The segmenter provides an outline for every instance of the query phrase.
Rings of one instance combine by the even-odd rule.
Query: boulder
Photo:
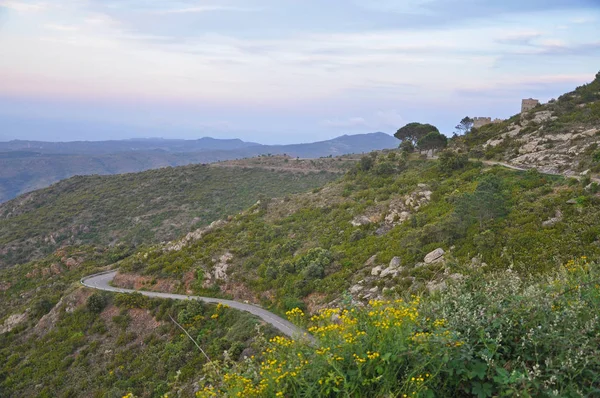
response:
[[[371,256],[365,263],[365,266],[372,266],[374,264],[377,257],[376,253],[375,255]]]
[[[392,275],[394,278],[399,272],[400,271],[396,268],[392,267],[389,267],[381,271],[380,277],[383,278],[389,276],[387,275]]]
[[[445,253],[444,249],[439,248],[429,253],[425,256],[424,261],[425,264],[429,264],[438,262],[443,261],[443,256]]]
[[[400,257],[393,257],[389,264],[389,267],[398,268],[400,266],[401,262],[401,261]]]
[[[363,289],[363,286],[357,285],[353,285],[349,290],[351,294],[355,294],[359,292]]]
[[[431,281],[426,284],[426,287],[430,293],[432,293],[436,291],[440,291],[446,289],[447,285],[446,285],[445,281],[438,282],[434,281]]]
[[[575,199],[571,199],[566,202],[568,204],[577,204],[577,200]]]
[[[374,276],[378,276],[380,273],[382,269],[382,266],[375,266],[371,271],[371,275]]]
[[[367,225],[372,223],[372,221],[366,216],[356,216],[351,222],[352,225],[356,227],[359,226]]]

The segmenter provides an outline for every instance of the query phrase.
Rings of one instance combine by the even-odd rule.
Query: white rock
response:
[[[378,276],[382,269],[382,267],[380,266],[375,266],[371,271],[371,275],[374,276]]]
[[[389,267],[398,268],[400,266],[401,262],[401,261],[400,257],[393,257],[389,264]]]
[[[389,276],[387,275],[391,275],[394,277],[398,274],[399,270],[393,267],[388,267],[381,272],[380,277],[383,278]]]
[[[443,260],[443,256],[445,253],[444,249],[438,248],[431,252],[426,255],[424,259],[425,264],[429,264],[441,261]]]
[[[355,285],[350,288],[350,292],[351,294],[355,294],[359,292],[363,289],[363,286],[357,285]]]

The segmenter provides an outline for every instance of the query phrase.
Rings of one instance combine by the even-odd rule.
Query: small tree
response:
[[[471,131],[472,127],[473,127],[474,121],[473,119],[467,116],[465,116],[455,128],[459,133],[460,134],[465,134]]]
[[[96,292],[90,296],[87,300],[87,307],[90,312],[95,313],[99,313],[103,311],[107,304],[108,300],[105,294]]]
[[[369,156],[364,156],[360,159],[359,166],[360,170],[364,171],[368,171],[372,168],[374,164],[374,160],[373,157]]]
[[[442,171],[447,172],[464,168],[468,162],[468,156],[465,154],[460,154],[450,150],[447,150],[440,153],[439,158],[440,163],[440,167]]]
[[[426,150],[424,151],[433,150],[437,150],[445,148],[447,145],[447,137],[439,132],[431,132],[426,135],[419,140],[417,145],[418,145],[419,150]]]

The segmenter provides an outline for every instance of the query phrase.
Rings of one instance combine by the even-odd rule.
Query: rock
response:
[[[385,234],[391,230],[392,228],[393,227],[388,224],[384,224],[375,231],[375,234],[378,236],[384,235]]]
[[[455,273],[448,275],[448,278],[454,280],[460,280],[464,278],[463,274],[458,273]]]
[[[371,271],[371,275],[374,276],[378,276],[382,269],[382,266],[375,266]]]
[[[357,285],[352,286],[349,290],[351,294],[356,294],[362,290],[363,288],[363,286],[361,286],[357,284]]]
[[[72,269],[80,265],[80,262],[76,260],[73,258],[68,258],[67,260],[66,258],[65,265],[66,265],[68,269]]]
[[[568,204],[577,204],[577,200],[575,199],[571,199],[566,202]]]
[[[1,281],[0,284],[0,291],[5,291],[11,288],[11,286],[12,286],[10,282]]]
[[[222,255],[219,259],[218,263],[215,266],[214,271],[214,275],[215,279],[226,280],[227,280],[227,276],[226,272],[229,266],[230,261],[233,259],[233,255],[231,253],[227,252],[226,253]]]
[[[372,256],[365,262],[364,266],[371,266],[375,263],[377,256],[377,254],[376,254]]]
[[[563,220],[563,216],[562,212],[558,209],[557,208],[555,215],[555,217],[553,217],[543,222],[542,221],[542,226],[545,227],[549,227],[553,226],[557,223]]]
[[[589,174],[591,171],[592,170],[588,169],[579,174],[582,176],[585,176]]]
[[[377,293],[379,290],[380,289],[376,286],[374,287],[370,289],[369,288],[369,292],[373,293]]]
[[[539,111],[541,112],[536,112],[534,115],[533,121],[536,123],[540,123],[549,120],[552,116],[552,115],[551,111]]]
[[[431,252],[426,255],[424,259],[425,264],[429,264],[438,262],[443,261],[443,256],[445,253],[443,249],[439,248]]]
[[[400,257],[393,257],[389,264],[389,268],[390,267],[396,268],[400,266],[401,262],[401,261]]]
[[[447,285],[446,285],[445,281],[438,282],[434,281],[431,281],[426,284],[426,287],[430,293],[432,293],[436,291],[440,291],[446,289]]]
[[[364,216],[356,216],[351,222],[352,225],[356,227],[357,226],[361,226],[371,224],[371,220],[368,217]]]
[[[388,267],[381,272],[380,277],[383,278],[388,276],[389,275],[393,275],[394,278],[399,272],[399,270],[393,267]]]
[[[7,333],[11,331],[16,327],[27,319],[27,312],[19,314],[14,314],[8,317],[0,327],[0,334],[2,334]]]

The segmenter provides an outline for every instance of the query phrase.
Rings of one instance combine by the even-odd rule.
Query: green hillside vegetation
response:
[[[175,168],[166,168],[139,173],[110,176],[80,176],[72,178],[0,205],[0,267],[9,266],[46,255],[64,245],[94,244],[102,247],[117,243],[131,246],[173,239],[192,230],[241,211],[254,203],[261,197],[283,196],[316,188],[339,177],[336,173],[321,172],[315,166],[305,174],[254,168],[218,168],[200,165]]]
[[[11,330],[0,334],[0,396],[85,396],[310,397],[583,397],[600,395],[600,195],[595,173],[600,167],[596,114],[600,76],[596,81],[528,113],[451,138],[433,159],[413,151],[425,137],[436,151],[444,146],[433,126],[413,123],[402,133],[403,147],[346,160],[328,159],[321,163],[274,157],[252,160],[253,169],[238,168],[237,162],[217,168],[198,166],[111,177],[77,177],[0,206],[0,242],[3,257],[16,266],[0,269],[0,328]],[[259,320],[226,308],[148,299],[140,295],[107,295],[79,286],[79,277],[111,267],[120,269],[114,284],[134,281],[146,288],[247,300],[287,317],[316,337],[314,342],[284,338],[273,331],[254,332]],[[538,162],[551,169],[548,175],[537,170],[517,171],[477,159],[497,160],[532,167]],[[210,363],[168,316],[182,322],[211,358]],[[347,173],[305,172],[304,167],[329,167],[332,171],[339,162],[350,168]],[[185,235],[219,218],[223,221]],[[276,171],[296,167],[302,172]]]
[[[377,264],[388,264],[393,257],[399,257],[403,271],[393,278],[375,281],[376,286],[421,292],[429,281],[436,279],[443,270],[440,266],[417,267],[427,253],[439,247],[449,252],[450,264],[465,264],[476,258],[495,270],[511,268],[523,275],[538,274],[554,270],[574,256],[600,254],[598,239],[600,235],[600,199],[577,182],[544,175],[534,171],[516,172],[498,167],[490,168],[480,164],[455,162],[456,154],[438,161],[415,160],[407,162],[392,153],[378,156],[367,171],[361,161],[343,180],[330,184],[321,190],[258,206],[248,213],[234,217],[231,223],[208,234],[178,251],[164,251],[161,246],[124,259],[121,265],[123,271],[151,275],[161,278],[180,278],[191,269],[202,278],[211,273],[214,259],[228,252],[234,255],[228,270],[231,279],[248,287],[260,298],[270,297],[266,304],[284,311],[303,304],[314,293],[319,293],[322,302],[329,302],[372,271],[364,263],[375,254]],[[409,195],[425,189],[431,190],[431,201],[412,213],[407,220],[387,229],[382,221],[353,226],[351,221],[364,215],[380,220]],[[561,214],[559,222],[542,228],[542,223],[556,216],[557,212]],[[448,166],[461,167],[451,171]]]
[[[42,260],[3,270],[0,274],[4,289],[0,291],[0,319],[5,320],[9,314],[26,314],[26,319],[9,332],[0,335],[0,397],[36,396],[41,397],[75,397],[86,396],[121,397],[128,391],[140,396],[161,396],[168,392],[178,391],[184,396],[193,396],[193,385],[208,360],[172,321],[170,317],[178,321],[202,347],[211,361],[236,361],[257,352],[267,339],[274,335],[273,331],[252,316],[220,306],[208,305],[198,302],[177,302],[170,300],[149,299],[141,295],[107,294],[80,287],[79,278],[97,271],[99,266],[107,265],[124,254],[121,249],[99,250],[90,246],[63,250]],[[49,269],[54,264],[61,264],[61,257],[76,258],[81,260],[76,267],[47,275],[35,273],[36,269]]]

